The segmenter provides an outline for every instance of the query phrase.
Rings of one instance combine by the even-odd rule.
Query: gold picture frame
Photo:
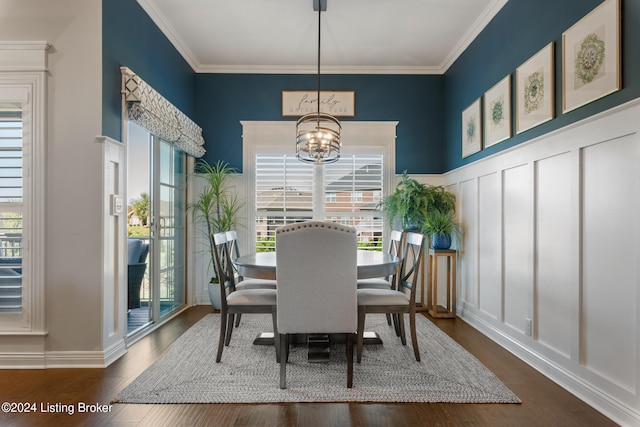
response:
[[[477,98],[474,102],[469,105],[462,113],[462,157],[464,158],[478,152],[482,149],[482,131],[481,108],[481,98]]]
[[[484,148],[489,147],[505,140],[512,136],[511,97],[511,75],[507,75],[490,89],[486,91],[483,98],[484,100]]]
[[[563,113],[568,112],[621,89],[620,15],[620,0],[606,0],[562,34],[562,55]]]
[[[552,41],[516,69],[516,133],[520,133],[539,125],[550,120],[554,117],[554,60],[554,45]]]

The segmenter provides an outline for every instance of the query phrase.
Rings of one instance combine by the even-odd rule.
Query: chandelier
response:
[[[320,108],[321,103],[320,94],[320,67],[321,35],[321,14],[322,10],[326,10],[326,1],[316,1],[314,3],[314,11],[317,5],[318,15],[318,55],[317,78],[317,112],[308,114],[303,116],[297,121],[296,128],[297,139],[296,140],[296,157],[303,162],[317,164],[324,164],[336,162],[340,158],[341,140],[341,125],[337,118],[329,114],[321,113]]]

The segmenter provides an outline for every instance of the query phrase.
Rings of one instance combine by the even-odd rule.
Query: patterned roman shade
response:
[[[169,142],[173,143],[179,148],[193,157],[202,157],[205,152],[201,128],[165,98],[127,67],[121,67],[122,79],[122,91],[126,104],[128,119],[146,129],[155,135]]]

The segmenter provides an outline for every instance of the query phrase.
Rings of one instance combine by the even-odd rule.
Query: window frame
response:
[[[245,207],[246,228],[247,232],[242,240],[243,247],[253,248],[255,243],[254,237],[256,232],[255,223],[255,164],[256,154],[261,153],[286,154],[294,153],[295,143],[295,121],[241,121],[243,132],[243,175],[247,199]],[[392,193],[395,181],[395,146],[397,121],[378,121],[374,122],[346,121],[342,124],[342,153],[346,155],[351,154],[383,154],[383,197]],[[389,232],[388,225],[384,221],[383,226],[383,247],[385,247]],[[319,191],[320,199],[324,200],[323,193]],[[315,183],[321,187],[323,183]]]
[[[0,100],[19,103],[22,111],[22,119],[23,180],[22,189],[23,193],[22,278],[22,310],[18,313],[0,313],[0,333],[29,335],[43,339],[46,334],[45,327],[45,222],[46,120],[46,51],[49,45],[45,42],[2,42],[0,46],[0,67],[3,71],[0,75]],[[36,348],[40,348],[40,342],[31,342]]]

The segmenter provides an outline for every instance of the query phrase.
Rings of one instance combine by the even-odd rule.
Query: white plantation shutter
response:
[[[360,246],[375,249],[381,249],[383,225],[382,219],[376,208],[381,198],[383,186],[383,155],[343,155],[337,163],[318,167],[298,161],[293,154],[257,154],[255,161],[255,192],[256,246],[258,250],[272,250],[275,236],[275,229],[286,224],[314,219],[338,222],[357,227]]]
[[[13,113],[4,113],[0,110],[0,313],[19,313],[22,309],[22,238],[23,194],[22,190],[23,178],[22,121]]]
[[[297,160],[294,155],[280,154],[257,154],[256,159],[256,177],[255,190],[256,250],[273,250],[275,239],[275,229],[283,225],[295,222],[310,220],[312,216],[314,201],[315,174],[312,165],[303,163]]]
[[[361,248],[380,250],[382,246],[383,220],[381,214],[377,209],[379,203],[382,197],[384,185],[383,155],[356,155],[343,155],[339,161],[325,166],[323,171],[324,179],[323,189],[325,202],[323,208],[325,220],[329,220],[356,227],[358,234],[358,241]]]

